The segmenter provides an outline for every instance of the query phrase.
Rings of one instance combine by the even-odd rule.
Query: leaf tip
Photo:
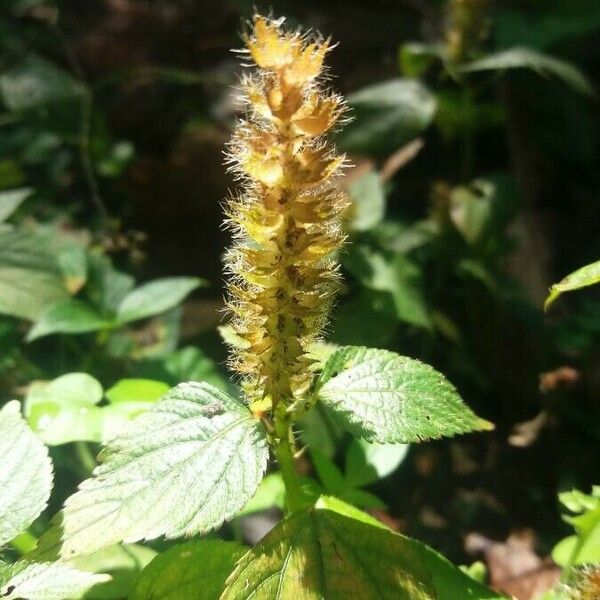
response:
[[[491,422],[481,418],[479,418],[478,423],[478,430],[481,431],[491,431],[495,430],[495,424]]]

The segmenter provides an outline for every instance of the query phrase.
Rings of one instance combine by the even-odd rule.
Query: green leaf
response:
[[[30,387],[25,403],[25,413],[31,426],[44,442],[50,445],[59,445],[74,441],[107,442],[123,430],[131,420],[152,407],[158,399],[169,390],[169,386],[161,382],[142,379],[121,380],[105,393],[110,403],[104,406],[97,406],[103,398],[103,389],[99,382],[90,376],[82,373],[72,373],[60,377],[50,382],[37,382]]]
[[[204,600],[218,600],[225,585],[226,579],[235,567],[236,563],[245,553],[247,549],[237,542],[227,542],[220,540],[200,540],[176,545],[154,559],[143,572],[129,596],[129,600],[155,600],[159,599],[180,600],[192,600],[196,598]]]
[[[200,351],[197,347],[192,346],[188,346],[170,353],[164,362],[165,368],[172,377],[174,382],[187,381],[201,381],[209,383],[221,389],[226,390],[229,384],[220,373],[214,361]]]
[[[66,287],[70,294],[75,294],[85,285],[87,278],[87,259],[85,247],[77,243],[71,243],[63,246],[59,251],[57,257],[57,261]]]
[[[563,493],[559,495],[560,500],[569,510],[578,514],[563,518],[575,528],[576,535],[570,536],[560,541],[554,548],[552,552],[552,557],[556,563],[563,567],[599,563],[600,559],[600,488],[594,486],[592,495],[587,495],[575,490]]]
[[[431,65],[437,61],[443,60],[444,56],[444,48],[440,45],[416,43],[407,43],[400,46],[398,58],[401,72],[404,76],[413,78],[420,77]]]
[[[117,383],[107,390],[105,394],[110,403],[133,402],[155,402],[169,391],[169,387],[165,382],[149,379],[120,379]]]
[[[39,107],[58,100],[80,96],[83,92],[83,88],[66,72],[46,60],[33,56],[31,56],[21,63],[3,72],[0,76],[0,96],[9,110],[22,111]]]
[[[101,465],[94,472],[95,476],[82,484],[79,491],[68,499],[56,528],[61,529],[62,545],[60,552],[64,558],[89,553],[121,541],[130,542],[162,536],[169,538],[205,533],[219,526],[242,508],[255,493],[266,467],[268,451],[264,429],[244,405],[207,384],[186,383],[175,387],[149,411],[139,416],[124,433],[113,440],[100,454]],[[51,546],[56,536],[54,532],[48,536]]]
[[[423,293],[421,272],[411,260],[402,254],[390,255],[377,251],[365,245],[356,245],[344,259],[344,265],[363,285],[372,290],[388,292],[392,298],[398,319],[422,327],[429,328],[431,324]]]
[[[315,469],[327,493],[332,494],[339,494],[346,486],[346,482],[343,474],[334,462],[315,448],[311,448],[311,458]]]
[[[112,322],[102,316],[90,305],[82,300],[70,299],[52,305],[36,322],[27,335],[27,341],[32,341],[48,335],[58,333],[75,334],[86,333],[111,328]]]
[[[331,600],[353,598],[401,600],[433,600],[436,596],[430,577],[417,553],[410,545],[410,541],[385,529],[353,519],[320,503],[313,509],[293,514],[282,521],[239,561],[235,570],[229,579],[220,600],[271,600],[275,598],[295,598],[305,600]]]
[[[594,285],[600,282],[600,261],[598,261],[587,265],[571,273],[558,283],[554,284],[550,289],[550,293],[546,299],[544,305],[544,310],[547,310],[550,306],[562,293],[575,290]]]
[[[117,311],[117,318],[120,323],[126,323],[142,319],[162,313],[178,305],[191,291],[204,284],[201,279],[192,277],[173,277],[156,280],[142,285],[130,292],[122,301]]]
[[[100,582],[85,593],[85,600],[120,600],[128,597],[132,587],[139,577],[144,568],[157,556],[157,552],[150,548],[135,544],[116,545],[99,551],[91,555],[77,558],[68,564],[83,571],[108,574],[112,577],[110,581]]]
[[[52,445],[62,444],[74,441],[100,441],[102,437],[102,409],[96,406],[104,396],[101,384],[95,378],[83,373],[69,373],[49,382],[39,382],[31,385],[24,403],[24,411],[30,425],[45,443]]]
[[[411,140],[432,122],[436,108],[435,96],[417,80],[397,78],[368,86],[348,96],[348,103],[352,109],[355,120],[343,129],[339,137],[339,145],[350,151],[388,152]]]
[[[371,229],[382,221],[385,213],[385,193],[379,176],[375,171],[371,170],[353,183],[350,187],[350,191],[353,201],[353,212],[350,227],[356,231],[366,231]]]
[[[25,561],[19,561],[12,565],[0,566],[0,597],[4,600],[59,600],[80,598],[83,593],[92,586],[109,580],[110,576],[87,573],[80,571],[68,565],[56,563],[29,563]]]
[[[51,305],[68,297],[58,268],[47,239],[42,235],[26,234],[14,229],[0,230],[0,313],[29,320],[35,320]]]
[[[346,454],[345,471],[345,477],[348,485],[355,487],[366,486],[386,477],[398,468],[406,456],[409,446],[405,444],[372,444],[365,441],[353,439]]]
[[[271,600],[275,598],[297,598],[303,600],[332,600],[349,598],[409,600],[499,600],[503,597],[475,581],[434,551],[415,540],[393,533],[367,514],[335,498],[321,497],[313,509],[296,513],[280,522],[264,539],[241,559],[229,579],[221,600]]]
[[[431,579],[436,593],[435,600],[498,600],[505,599],[505,596],[494,592],[471,578],[435,550],[416,540],[397,534],[391,534],[402,539],[417,555],[417,564],[422,563]],[[359,521],[387,531],[387,528],[373,517],[335,498],[329,497],[321,497],[316,506],[325,508]]]
[[[342,492],[339,496],[340,499],[359,508],[364,509],[373,508],[383,510],[388,508],[385,502],[382,501],[379,497],[372,493],[362,489],[350,488]]]
[[[21,416],[19,403],[11,400],[0,411],[0,486],[0,546],[4,545],[30,526],[46,506],[52,487],[52,466],[47,450],[29,428]]]
[[[525,68],[530,69],[543,76],[553,76],[559,79],[576,91],[582,94],[590,95],[594,93],[592,85],[583,73],[576,67],[570,63],[526,47],[515,47],[493,54],[492,54],[459,67],[462,72],[468,72]]]
[[[31,190],[26,188],[0,192],[0,223],[4,223],[19,207],[26,198],[31,195]]]
[[[277,472],[266,475],[261,482],[256,493],[243,509],[238,515],[239,516],[260,512],[275,507],[283,509],[285,505],[285,485],[281,473]]]
[[[341,427],[354,435],[372,442],[387,443],[407,443],[481,430],[489,430],[494,426],[476,416],[463,402],[453,386],[443,375],[424,363],[392,352],[361,347],[346,346],[336,351],[325,366],[317,382],[317,394]]]

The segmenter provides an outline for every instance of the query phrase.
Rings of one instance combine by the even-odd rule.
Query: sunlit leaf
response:
[[[68,565],[57,563],[29,563],[25,561],[19,561],[13,565],[0,566],[0,597],[4,600],[63,600],[80,598],[85,591],[95,585],[109,580],[110,576],[83,572]]]
[[[245,406],[208,384],[187,383],[178,386],[130,424],[126,431],[110,442],[100,455],[101,465],[94,471],[94,477],[83,482],[78,492],[69,498],[55,526],[41,546],[38,556],[46,556],[57,550],[56,538],[61,537],[60,554],[67,558],[92,552],[120,541],[131,542],[165,536],[169,538],[204,533],[220,525],[240,510],[256,492],[266,467],[268,452],[265,431]]]
[[[554,284],[550,289],[550,292],[545,301],[544,308],[546,311],[550,306],[562,293],[576,290],[593,285],[600,282],[600,261],[597,261],[581,268],[570,274],[558,283]]]
[[[165,598],[172,600],[218,600],[225,585],[225,581],[235,567],[236,563],[248,549],[236,542],[227,542],[220,540],[202,540],[188,542],[174,546],[154,559],[146,568],[128,596],[129,600],[155,600]]]
[[[354,435],[372,442],[387,443],[407,443],[493,428],[490,423],[476,416],[462,401],[455,388],[443,375],[424,363],[389,351],[347,346],[337,350],[326,364],[317,383],[317,394],[321,401],[340,426]]]
[[[111,577],[110,581],[99,582],[85,593],[84,600],[121,600],[128,597],[132,587],[139,577],[144,568],[157,556],[157,552],[151,548],[136,544],[128,544],[124,545],[115,545],[99,551],[91,555],[80,557],[67,563],[82,571],[107,574]]]
[[[0,411],[0,546],[5,544],[29,527],[46,506],[52,487],[52,466],[46,448],[31,431],[22,417],[18,401],[13,401],[6,404]]]

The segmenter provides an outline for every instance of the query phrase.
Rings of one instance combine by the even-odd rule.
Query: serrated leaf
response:
[[[31,194],[31,190],[26,188],[19,189],[0,192],[0,223],[4,223],[19,207],[26,198]]]
[[[600,282],[600,261],[598,261],[587,265],[571,273],[558,283],[551,286],[550,292],[544,303],[544,310],[547,310],[550,306],[562,293],[575,290],[594,285]]]
[[[132,422],[125,432],[110,443],[100,454],[101,465],[94,471],[94,477],[82,483],[79,491],[67,500],[56,527],[62,540],[61,555],[67,558],[92,552],[120,541],[131,542],[163,536],[169,538],[204,533],[219,526],[243,507],[256,491],[266,468],[268,450],[264,429],[245,406],[208,384],[186,383],[175,387],[151,409]],[[56,531],[47,537],[52,546]]]
[[[228,576],[234,569],[237,561],[246,553],[247,548],[236,542],[227,542],[220,540],[200,540],[176,545],[154,559],[142,573],[128,597],[131,600],[152,600],[168,598],[170,600],[218,600]]]
[[[189,293],[204,283],[201,279],[192,277],[173,277],[156,280],[142,285],[130,292],[122,301],[117,311],[117,318],[120,323],[126,323],[142,319],[162,313],[178,305]]]
[[[45,447],[28,427],[21,415],[18,402],[13,401],[6,404],[0,411],[0,486],[0,546],[8,542],[28,527],[39,515],[46,506],[52,487],[52,465]]]
[[[530,69],[543,76],[553,76],[559,79],[581,94],[590,95],[594,93],[591,84],[585,75],[576,67],[570,63],[526,47],[513,47],[466,64],[460,67],[461,72],[468,72],[525,68]]]
[[[428,365],[414,359],[401,356],[389,351],[347,346],[335,352],[325,366],[317,382],[317,394],[321,401],[334,417],[339,426],[356,436],[372,442],[387,443],[408,443],[475,431],[492,429],[493,425],[476,416],[462,401],[456,390],[444,376]]]
[[[91,555],[80,557],[68,563],[69,565],[86,572],[103,573],[110,575],[111,579],[107,581],[99,582],[87,591],[84,596],[85,600],[121,600],[129,597],[130,591],[144,569],[157,555],[156,550],[137,544],[128,544],[126,545],[117,545],[106,548]]]
[[[17,563],[0,568],[0,597],[4,600],[63,600],[80,598],[85,591],[95,585],[110,580],[109,576],[83,572],[65,564],[53,563],[29,563],[25,561],[18,561]]]
[[[78,334],[102,330],[111,327],[112,322],[101,315],[89,304],[83,301],[75,299],[70,299],[52,305],[36,322],[27,335],[27,340],[32,341],[48,335],[57,333]]]
[[[282,521],[260,542],[241,559],[229,579],[220,600],[271,600],[275,598],[301,600],[345,600],[349,598],[392,600],[433,600],[437,596],[422,561],[408,540],[385,529],[349,517],[333,510],[331,506],[319,503],[315,508],[293,514]]]

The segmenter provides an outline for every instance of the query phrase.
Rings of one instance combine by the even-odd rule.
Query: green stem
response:
[[[275,411],[274,428],[275,438],[275,443],[274,450],[280,469],[286,490],[287,505],[290,512],[295,512],[303,508],[305,504],[304,499],[304,494],[301,488],[300,482],[296,468],[292,441],[291,418],[286,412],[286,407],[284,403],[279,403]]]
[[[95,468],[97,463],[92,452],[89,447],[89,445],[85,442],[78,441],[74,443],[75,448],[75,452],[79,460],[81,465],[87,474],[91,474]]]

